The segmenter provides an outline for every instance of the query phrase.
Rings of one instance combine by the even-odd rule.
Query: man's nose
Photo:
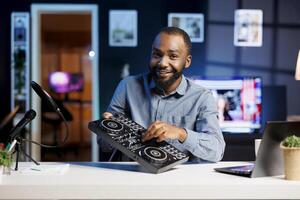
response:
[[[167,56],[162,56],[160,61],[159,64],[160,67],[167,67],[168,65],[168,61],[169,63]]]

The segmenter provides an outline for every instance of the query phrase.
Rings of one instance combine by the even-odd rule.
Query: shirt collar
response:
[[[187,81],[184,75],[182,75],[182,79],[180,84],[179,85],[176,90],[177,93],[183,96],[186,92],[187,88],[188,84],[187,86]]]
[[[174,92],[173,92],[169,95],[177,93],[178,94],[182,96],[184,95],[187,89],[187,80],[185,76],[183,75],[182,74],[182,79],[179,85]],[[151,77],[149,87],[151,90],[155,88],[156,86],[154,81]]]

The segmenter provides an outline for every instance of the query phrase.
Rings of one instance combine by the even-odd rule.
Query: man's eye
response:
[[[177,59],[179,57],[177,56],[179,55],[174,54],[170,55],[170,58],[173,59]]]
[[[159,53],[155,52],[154,53],[153,51],[152,56],[156,58],[161,56]]]

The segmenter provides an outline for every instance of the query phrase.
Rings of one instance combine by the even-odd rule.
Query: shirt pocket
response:
[[[187,115],[185,116],[168,116],[168,122],[171,124],[181,128],[185,128],[187,129],[194,130],[196,119],[196,118],[192,116]]]

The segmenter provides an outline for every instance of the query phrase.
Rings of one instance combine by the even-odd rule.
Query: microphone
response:
[[[36,112],[34,110],[30,109],[30,110],[26,112],[24,116],[10,132],[9,135],[11,143],[7,143],[9,144],[6,146],[6,148],[10,154],[11,150],[12,151],[17,142],[17,139],[16,139],[20,134],[22,129],[31,121],[36,117]]]
[[[36,117],[36,112],[32,109],[30,109],[30,110],[26,112],[24,116],[10,132],[9,135],[11,139],[12,140],[13,140],[17,137],[18,137],[22,129],[31,121]]]

